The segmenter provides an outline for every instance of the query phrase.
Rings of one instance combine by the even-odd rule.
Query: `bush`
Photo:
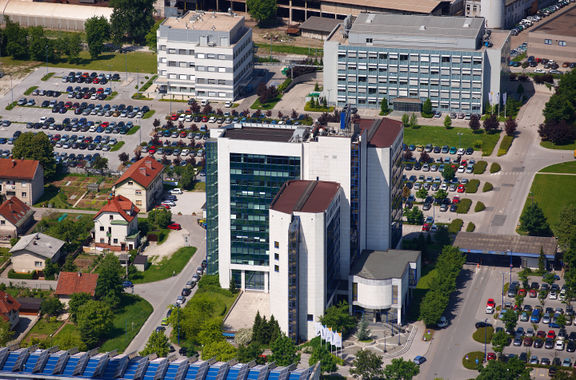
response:
[[[475,224],[471,222],[469,222],[466,228],[466,232],[473,232],[475,229]]]
[[[474,351],[476,352],[471,352],[465,355],[462,360],[462,363],[464,367],[470,370],[474,370],[478,369],[478,367],[482,365],[484,358],[484,353],[480,351]],[[476,360],[478,360],[478,364],[476,364]]]
[[[494,328],[490,326],[491,327],[482,328],[478,328],[473,334],[473,339],[478,342],[483,344],[486,343],[490,343],[494,332]]]
[[[469,181],[465,186],[466,193],[476,193],[478,189],[480,182],[480,181],[476,179],[473,179]]]
[[[483,187],[483,192],[488,192],[493,190],[493,185],[491,183],[487,182],[486,181]]]
[[[31,93],[39,87],[37,86],[31,86],[33,87],[29,87],[24,93],[24,95],[28,95],[33,94]]]
[[[472,202],[470,199],[463,199],[458,202],[456,213],[461,214],[467,214],[471,206]]]
[[[448,228],[448,232],[453,234],[457,233],[462,229],[463,223],[462,219],[455,219],[449,224]]]
[[[277,89],[279,93],[284,93],[284,92],[288,86],[292,83],[292,79],[290,78],[286,78],[278,87],[278,89]]]
[[[49,72],[51,73],[48,73],[41,78],[42,81],[46,81],[50,79],[55,73],[53,72]]]
[[[501,170],[501,166],[497,163],[492,163],[490,167],[490,173],[496,173],[500,171]]]
[[[497,156],[502,156],[506,154],[510,148],[514,138],[511,136],[504,136],[502,140],[499,148],[497,154]]]
[[[485,210],[486,207],[484,203],[480,201],[478,201],[475,206],[474,212],[479,212]]]
[[[474,165],[473,174],[483,174],[485,171],[487,166],[487,162],[482,160],[483,161],[479,161]]]

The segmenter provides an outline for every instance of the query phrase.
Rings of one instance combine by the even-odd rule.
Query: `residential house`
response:
[[[99,275],[96,273],[68,272],[60,272],[55,293],[59,298],[70,298],[71,295],[77,293],[87,293],[94,297]]]
[[[16,196],[26,204],[29,205],[36,203],[43,194],[44,188],[44,174],[43,169],[38,160],[12,159],[0,159],[0,194],[8,198]]]
[[[139,243],[139,235],[137,221],[137,216],[139,209],[127,198],[121,195],[117,195],[110,199],[94,217],[94,239],[96,247],[109,249],[116,251],[125,251],[137,248]]]
[[[10,323],[10,328],[14,328],[18,324],[19,320],[20,303],[16,300],[9,294],[3,291],[0,291],[0,317],[6,321]]]
[[[114,195],[121,195],[127,198],[142,210],[146,211],[152,208],[161,198],[163,190],[162,174],[164,169],[164,166],[151,157],[146,157],[141,159],[128,168],[116,182],[113,187]]]
[[[24,236],[10,249],[13,271],[21,273],[30,273],[34,271],[42,271],[45,267],[45,262],[48,258],[53,262],[58,262],[62,254],[62,248],[65,242],[56,238],[40,233],[36,233]]]
[[[10,239],[17,237],[20,234],[26,231],[33,221],[34,212],[31,208],[16,197],[12,197],[0,205],[0,246],[10,246]]]

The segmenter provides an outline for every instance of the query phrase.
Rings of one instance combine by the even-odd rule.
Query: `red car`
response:
[[[173,114],[170,116],[170,120],[173,121],[179,120],[178,119],[179,115],[177,114]]]
[[[465,188],[464,185],[459,185],[457,189],[458,194],[459,193],[463,193],[465,192]]]
[[[182,228],[180,224],[178,223],[172,223],[167,226],[168,229],[177,230],[181,230]]]
[[[454,196],[452,202],[452,204],[458,204],[460,199],[459,196]]]
[[[154,208],[159,209],[165,209],[169,210],[170,208],[170,206],[162,204],[159,205]]]
[[[537,297],[537,293],[535,289],[531,289],[529,292],[530,299],[531,298],[535,298]]]
[[[423,231],[430,231],[430,229],[431,225],[429,223],[425,223],[424,225],[423,223],[422,230]]]
[[[490,298],[491,299],[488,299],[486,306],[489,307],[495,308],[496,306],[494,299]]]
[[[546,338],[546,334],[545,331],[539,330],[536,335],[537,338],[542,338],[542,339]]]
[[[549,330],[548,335],[547,333],[547,338],[555,339],[556,335],[554,330]]]
[[[527,347],[528,347],[532,346],[533,342],[533,338],[531,337],[525,337],[524,340],[523,345]]]
[[[519,296],[524,297],[528,294],[527,293],[526,289],[522,288],[520,290],[519,288],[518,294]]]
[[[495,353],[493,352],[491,352],[487,354],[487,360],[496,360],[496,358],[497,358]]]

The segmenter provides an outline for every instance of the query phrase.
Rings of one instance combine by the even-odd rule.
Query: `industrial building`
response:
[[[539,58],[545,58],[554,60],[560,64],[567,62],[576,62],[576,26],[574,21],[576,20],[576,6],[560,13],[530,30],[528,34],[528,41],[527,54]]]
[[[229,128],[213,129],[206,144],[207,162],[206,192],[208,273],[219,273],[220,285],[227,288],[232,278],[240,289],[270,292],[271,301],[270,308],[286,333],[296,340],[305,340],[313,337],[313,323],[337,297],[348,299],[348,279],[354,260],[365,250],[386,250],[396,246],[402,234],[402,161],[401,157],[403,130],[400,122],[385,118],[376,120],[360,119],[354,122],[350,120],[350,112],[343,112],[340,125],[324,127],[286,126],[254,124],[235,125]]]
[[[535,14],[538,9],[544,8],[554,3],[554,0],[545,0],[541,1],[527,0],[466,0],[465,5],[465,16],[470,17],[481,17],[485,19],[487,28],[506,29],[511,28],[528,15]]]
[[[384,98],[395,111],[419,112],[424,101],[429,97],[435,110],[469,113],[482,113],[484,105],[488,101],[496,102],[500,93],[502,70],[507,70],[510,48],[509,32],[486,31],[483,18],[416,16],[363,13],[354,20],[348,18],[334,30],[324,44],[324,93],[329,103],[341,107],[347,104],[360,108],[378,108]]]
[[[200,12],[187,12],[183,17],[167,17],[160,25],[157,32],[158,60],[158,77],[157,82],[160,92],[186,99],[193,97],[205,100],[232,101],[239,96],[241,90],[251,81],[253,68],[253,55],[252,30],[245,25],[243,17],[232,13]]]

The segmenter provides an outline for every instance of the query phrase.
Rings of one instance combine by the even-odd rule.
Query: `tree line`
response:
[[[555,92],[546,104],[543,113],[546,121],[539,126],[539,134],[543,141],[550,141],[557,145],[562,145],[572,143],[576,138],[576,128],[574,124],[576,120],[576,71],[570,71],[561,77]]]

